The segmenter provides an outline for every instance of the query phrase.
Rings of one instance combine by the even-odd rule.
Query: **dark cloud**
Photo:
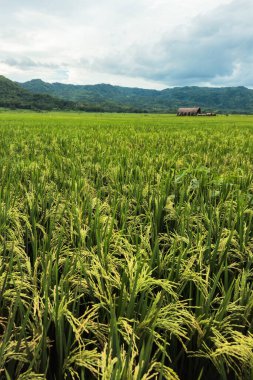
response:
[[[17,59],[13,58],[10,58],[2,59],[1,62],[9,66],[16,67],[17,67],[21,69],[28,70],[32,68],[41,68],[58,69],[60,65],[52,64],[53,63],[38,62],[26,57],[26,58]]]
[[[253,62],[253,25],[252,21],[253,3],[245,0],[241,2],[234,1],[228,5],[220,7],[208,14],[200,15],[193,20],[190,26],[179,26],[174,31],[174,35],[165,35],[159,42],[131,47],[125,54],[116,54],[105,58],[98,63],[101,69],[128,76],[140,76],[170,85],[201,84],[205,83],[216,85],[242,85],[253,86],[253,74],[249,69]]]

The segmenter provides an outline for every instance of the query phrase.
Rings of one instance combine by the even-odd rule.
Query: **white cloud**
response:
[[[227,0],[184,0],[180,2],[175,0],[96,0],[64,0],[60,1],[18,0],[0,0],[1,11],[0,18],[0,72],[14,80],[24,81],[34,78],[41,78],[48,81],[58,81],[89,84],[102,82],[123,85],[156,88],[162,88],[174,85],[204,84],[213,85],[251,85],[253,77],[250,70],[253,54],[253,30],[250,16],[253,10],[253,4],[248,0],[235,1]]]

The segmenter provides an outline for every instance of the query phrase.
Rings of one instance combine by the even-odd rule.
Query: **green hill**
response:
[[[39,93],[48,94],[55,97],[76,102],[83,108],[91,108],[108,111],[121,111],[162,112],[176,112],[178,107],[186,106],[199,106],[207,111],[214,111],[224,113],[253,113],[253,90],[243,87],[231,87],[221,88],[199,87],[195,86],[189,87],[178,87],[166,89],[161,91],[115,86],[106,84],[90,85],[73,85],[57,83],[50,84],[37,79],[21,84],[23,88],[34,93]]]
[[[155,112],[156,110],[153,101],[160,91],[152,90],[146,90],[137,88],[133,88],[114,86],[108,84],[86,85],[77,85],[57,83],[50,84],[39,79],[35,79],[28,82],[20,84],[23,88],[33,93],[50,94],[50,95],[61,99],[70,100],[77,103],[77,107],[86,110],[93,111],[138,112]],[[168,112],[168,105],[159,107],[159,112]]]
[[[204,111],[213,111],[219,113],[253,113],[253,90],[243,87],[231,87],[221,88],[199,87],[195,86],[189,87],[178,87],[166,89],[161,91],[114,86],[108,84],[88,85],[76,85],[57,83],[50,84],[39,79],[32,80],[24,83],[16,83],[0,75],[0,107],[42,110],[73,110],[94,111],[117,112],[143,112],[166,113],[175,113],[178,107],[187,107],[199,106]]]
[[[3,76],[0,76],[0,107],[6,108],[17,109],[49,110],[57,109],[61,110],[72,109],[76,106],[73,102],[67,100],[57,99],[49,95],[41,94],[36,94],[29,91],[23,88],[18,84],[8,79]]]

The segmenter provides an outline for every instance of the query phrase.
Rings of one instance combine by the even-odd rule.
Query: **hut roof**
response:
[[[193,107],[191,108],[180,108],[178,109],[178,113],[200,113],[201,111],[200,107]]]

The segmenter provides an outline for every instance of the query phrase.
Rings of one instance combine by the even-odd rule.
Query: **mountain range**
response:
[[[160,91],[137,88],[114,86],[108,84],[88,85],[76,85],[57,83],[49,83],[36,79],[23,83],[14,82],[0,75],[0,107],[9,108],[18,108],[40,110],[68,110],[91,111],[114,112],[144,112],[167,113],[175,113],[178,107],[188,107],[199,106],[204,111],[210,111],[218,113],[253,113],[253,90],[243,87],[226,87],[220,88],[189,86],[185,87],[177,87],[165,89]]]

